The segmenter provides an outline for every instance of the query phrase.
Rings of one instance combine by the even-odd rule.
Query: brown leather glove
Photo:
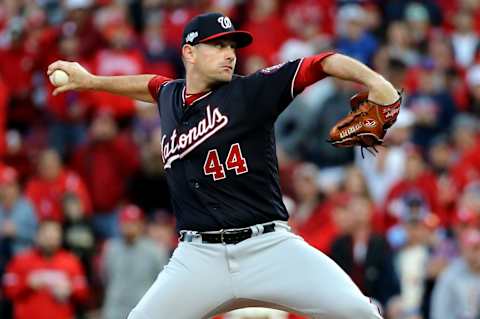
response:
[[[338,121],[330,131],[328,142],[337,147],[346,147],[361,146],[363,152],[363,148],[373,147],[374,151],[376,145],[382,145],[385,134],[387,130],[396,120],[399,113],[402,97],[400,91],[398,100],[389,105],[380,105],[374,102],[368,100],[368,92],[361,92],[354,95],[350,100],[351,108],[351,112],[342,119]]]

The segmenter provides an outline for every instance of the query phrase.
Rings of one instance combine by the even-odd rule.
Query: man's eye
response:
[[[215,47],[219,49],[223,48],[223,45],[221,43],[217,43],[216,45],[215,43]]]

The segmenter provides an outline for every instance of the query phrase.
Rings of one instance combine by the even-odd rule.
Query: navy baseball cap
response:
[[[227,38],[233,40],[236,44],[238,48],[246,47],[253,41],[253,37],[249,32],[243,31],[237,31],[228,17],[220,13],[206,13],[194,17],[186,26],[183,33],[182,46],[186,44],[194,45],[216,39],[221,38]]]

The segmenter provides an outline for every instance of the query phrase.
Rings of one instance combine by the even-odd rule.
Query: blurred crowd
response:
[[[183,27],[192,16],[205,11],[220,11],[230,16],[235,25],[253,33],[255,41],[249,48],[239,50],[238,73],[248,74],[267,66],[329,50],[346,54],[367,64],[403,90],[403,107],[397,122],[388,132],[385,145],[375,156],[352,149],[337,149],[324,142],[331,126],[349,111],[349,98],[363,88],[355,84],[327,78],[305,90],[280,117],[276,126],[281,181],[292,228],[318,249],[326,253],[346,271],[363,292],[382,306],[387,319],[480,319],[480,0],[195,0],[5,0],[0,3],[0,231],[0,318],[8,319],[124,318],[164,267],[177,242],[161,156],[161,130],[155,106],[100,92],[69,92],[54,97],[46,75],[47,64],[59,59],[79,62],[96,75],[160,74],[171,77],[184,77],[179,51]],[[302,318],[280,312],[250,309],[227,314],[223,318]]]

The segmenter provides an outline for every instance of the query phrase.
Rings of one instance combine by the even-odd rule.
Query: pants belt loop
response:
[[[183,240],[185,242],[201,242],[202,240],[202,235],[195,231],[182,231],[179,240]]]
[[[264,226],[261,224],[257,225],[256,225],[258,229],[259,234],[263,234],[264,230]]]
[[[252,233],[251,237],[254,237],[263,234],[264,230],[264,228],[262,224],[258,224],[250,227]]]
[[[254,225],[250,227],[250,228],[252,232],[252,237],[254,237],[258,235],[259,234],[259,230],[257,226],[258,225]]]

